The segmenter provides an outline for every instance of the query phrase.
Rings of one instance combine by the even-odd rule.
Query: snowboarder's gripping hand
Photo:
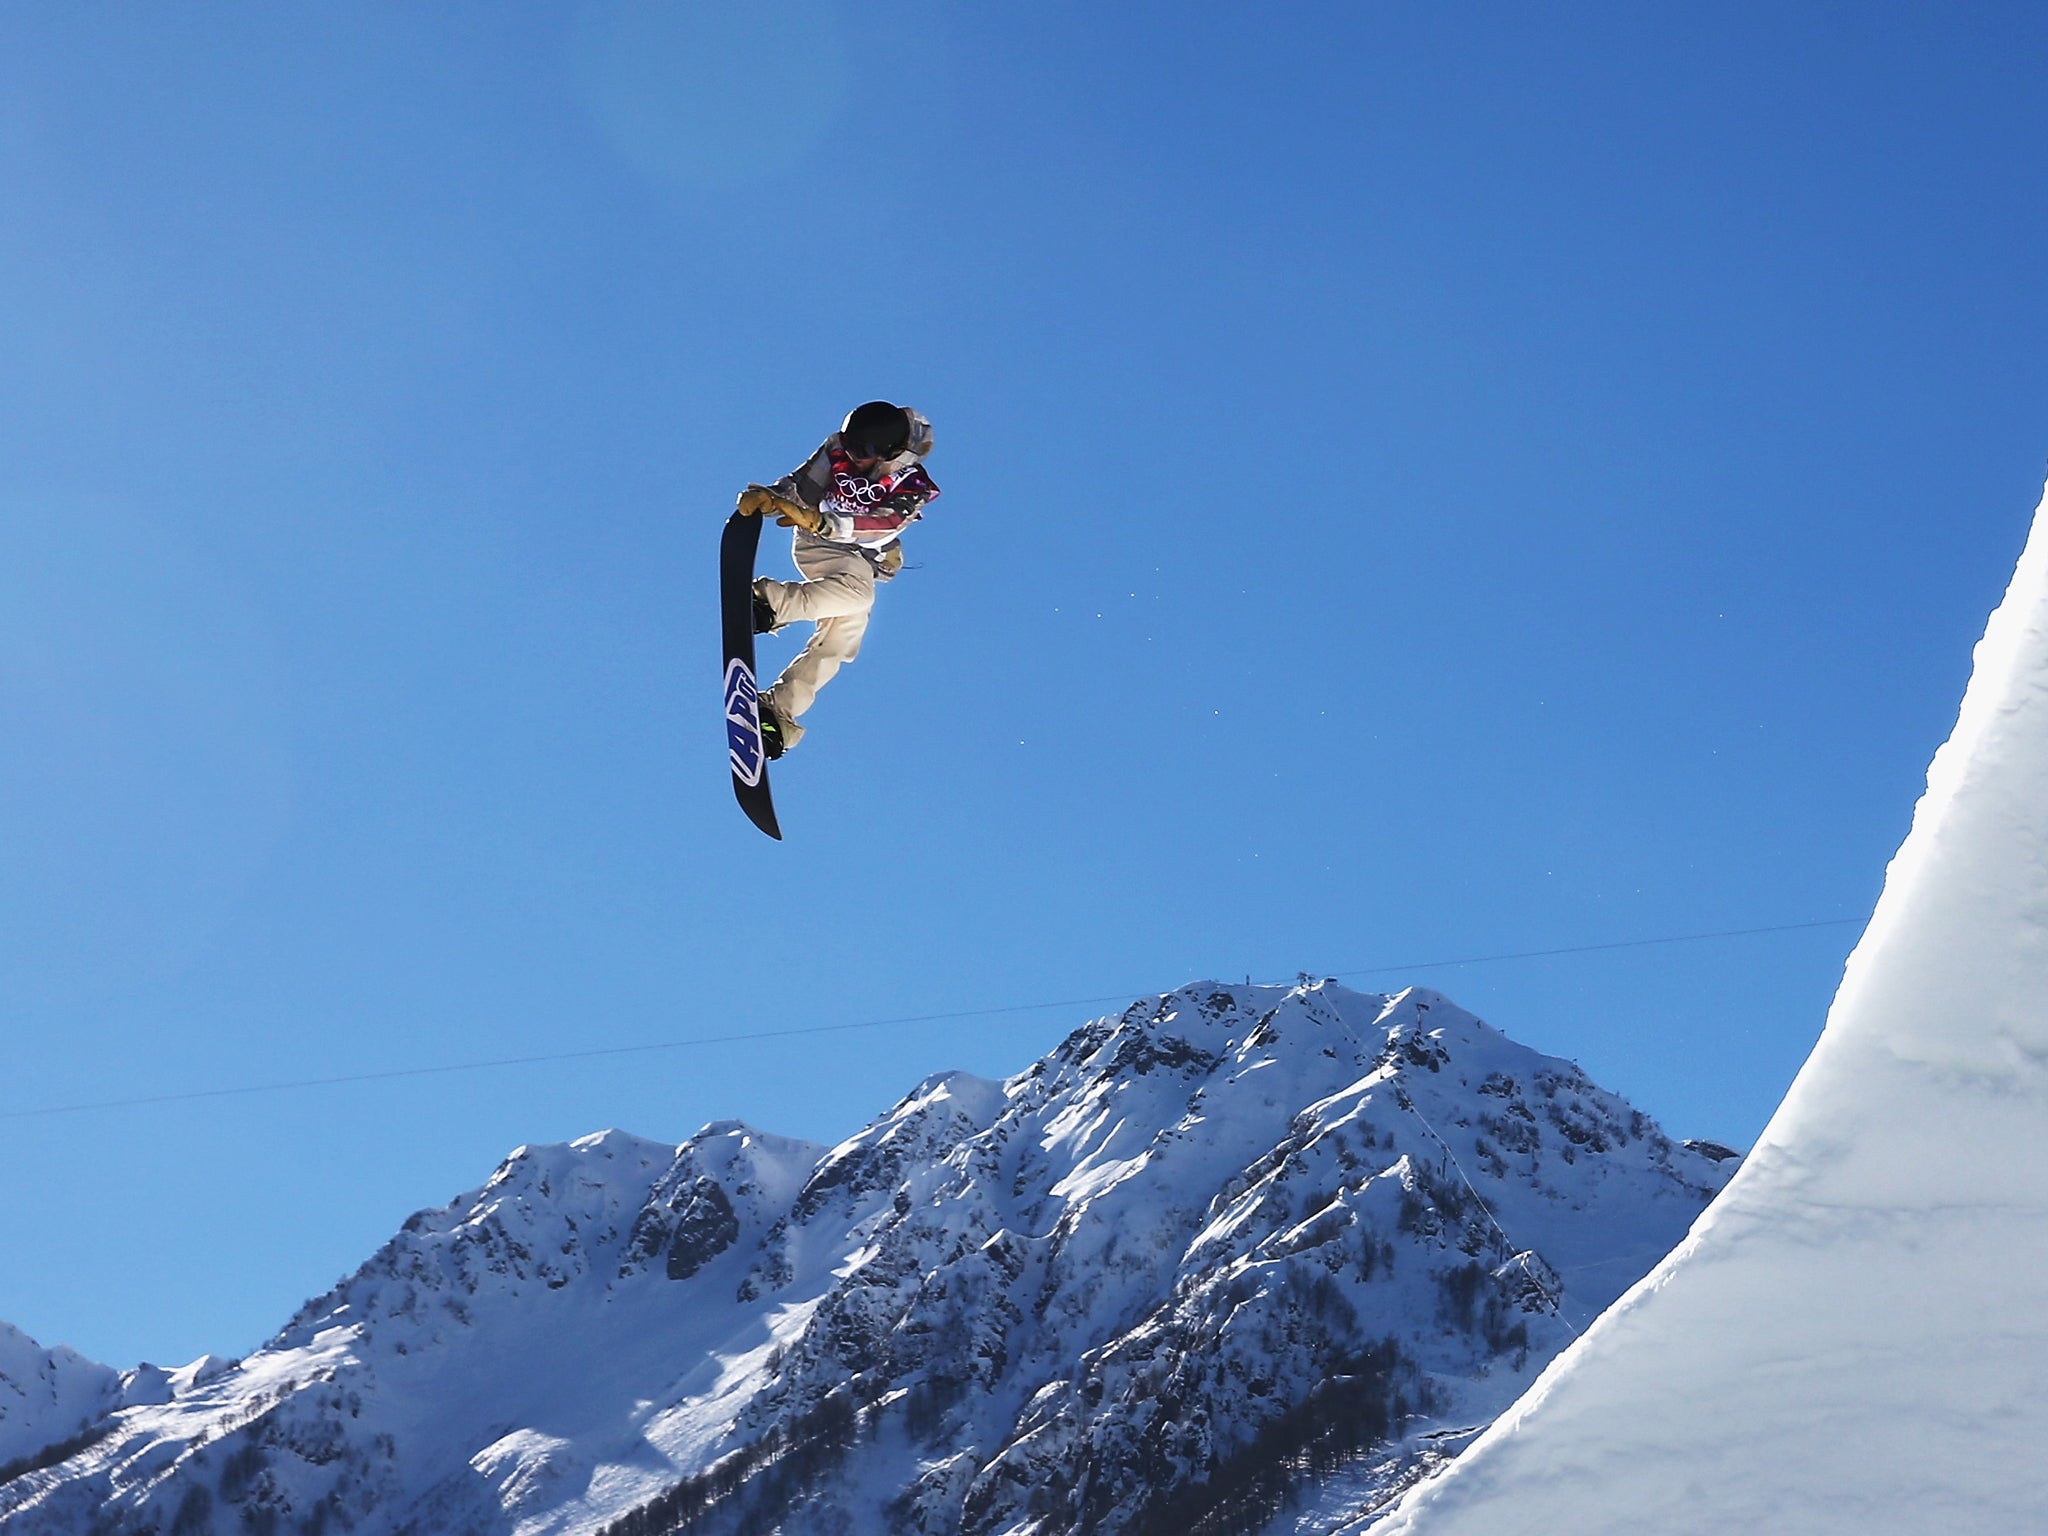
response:
[[[810,526],[810,520],[817,519],[817,514],[798,503],[778,495],[775,491],[758,484],[749,484],[737,500],[737,511],[744,516],[773,515],[784,526]]]
[[[783,502],[776,509],[776,522],[782,527],[797,527],[817,536],[827,536],[831,525],[830,520],[821,512],[797,502]]]

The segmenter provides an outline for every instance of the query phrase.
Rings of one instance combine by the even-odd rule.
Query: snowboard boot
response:
[[[770,761],[779,759],[793,742],[793,730],[775,708],[765,694],[759,701],[759,715],[764,757]]]
[[[782,627],[773,608],[757,589],[752,593],[752,621],[755,634],[770,634]]]

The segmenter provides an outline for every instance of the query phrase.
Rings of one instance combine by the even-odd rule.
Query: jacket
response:
[[[901,556],[883,557],[896,545],[904,529],[923,515],[923,508],[941,493],[921,462],[933,445],[930,423],[913,410],[911,439],[901,453],[862,472],[854,468],[835,432],[797,469],[768,488],[785,499],[798,501],[822,514],[828,526],[818,535],[799,529],[796,541],[856,550],[878,566],[878,574],[892,573]]]

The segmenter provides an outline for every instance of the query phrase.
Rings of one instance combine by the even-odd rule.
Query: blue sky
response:
[[[35,2],[0,8],[0,1255],[0,1318],[117,1364],[246,1351],[420,1208],[479,1182],[510,1147],[614,1126],[676,1140],[715,1117],[836,1141],[933,1070],[1017,1071],[1092,1011],[1075,1006],[342,1086],[56,1114],[80,1103],[1143,992],[1206,976],[1261,978],[1866,916],[2024,535],[2048,452],[2048,12],[2026,5],[865,5],[759,0],[721,24],[692,6],[93,7]],[[788,841],[762,840],[731,805],[718,720],[713,549],[736,489],[797,463],[852,404],[879,394],[930,414],[943,497],[776,787]],[[1574,1058],[1681,1134],[1753,1137],[1818,1033],[1853,927],[1350,978],[1436,986],[1533,1046]]]

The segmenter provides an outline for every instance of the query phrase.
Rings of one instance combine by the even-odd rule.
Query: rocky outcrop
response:
[[[520,1148],[481,1189],[412,1219],[386,1247],[245,1361],[104,1419],[95,1442],[0,1489],[0,1529],[101,1536],[216,1530],[528,1533],[606,1530],[611,1536],[896,1530],[932,1536],[1254,1531],[1305,1488],[1343,1485],[1360,1508],[1444,1461],[1590,1319],[1678,1239],[1730,1170],[1720,1148],[1681,1146],[1570,1065],[1520,1047],[1433,993],[1365,996],[1329,984],[1267,989],[1202,983],[1089,1024],[1010,1081],[935,1076],[858,1134],[829,1150],[721,1122],[676,1149],[612,1131],[565,1146]]]

